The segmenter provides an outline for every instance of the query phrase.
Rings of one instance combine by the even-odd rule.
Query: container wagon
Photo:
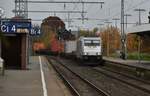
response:
[[[77,48],[76,49],[77,45],[76,47],[77,43],[76,40],[68,40],[64,42],[64,51],[65,57],[72,59],[73,59],[77,56],[76,55],[75,53]]]

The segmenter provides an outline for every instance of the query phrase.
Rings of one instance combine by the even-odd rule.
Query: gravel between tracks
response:
[[[99,72],[92,70],[94,69],[88,66],[80,66],[77,64],[69,60],[62,59],[58,59],[66,65],[71,69],[77,73],[82,75],[83,77],[88,79],[88,80],[92,82],[100,88],[102,88],[104,90],[112,96],[150,96],[150,94],[138,89],[131,86],[123,83],[117,80],[113,79],[112,78],[105,75]]]
[[[52,60],[50,61],[54,64],[53,65],[57,67],[60,72],[62,72],[65,77],[66,78],[67,78],[72,85],[73,85],[76,90],[78,90],[78,92],[79,92],[81,96],[103,96],[94,89],[86,83],[79,78],[80,77],[75,76],[72,72],[68,71],[65,67],[61,66],[59,63],[54,60]]]

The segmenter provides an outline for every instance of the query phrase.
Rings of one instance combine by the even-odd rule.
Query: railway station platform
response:
[[[137,60],[124,60],[120,58],[107,57],[103,57],[104,60],[114,63],[126,66],[137,68],[141,68],[147,70],[149,70],[150,72],[150,61],[146,61],[140,60],[141,61]]]
[[[31,56],[30,58],[30,62],[27,67],[29,68],[26,70],[5,70],[5,74],[4,76],[0,76],[0,96],[72,96],[68,89],[57,75],[50,64],[48,64],[48,62],[46,58],[41,56]]]

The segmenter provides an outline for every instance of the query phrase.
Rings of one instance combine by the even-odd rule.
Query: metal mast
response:
[[[126,35],[124,29],[124,0],[121,0],[121,38],[122,48],[121,55],[122,59],[126,59]]]
[[[22,17],[27,19],[28,17],[28,1],[26,0],[15,0],[15,11],[16,9],[15,16],[17,16]]]

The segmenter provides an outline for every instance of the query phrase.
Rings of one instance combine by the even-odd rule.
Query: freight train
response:
[[[50,43],[51,43],[51,46],[48,52],[50,52],[50,54],[60,55],[60,56],[62,55],[63,57],[67,57],[67,58],[76,60],[80,62],[81,64],[86,65],[86,64],[89,65],[96,65],[102,62],[103,61],[102,56],[102,41],[100,37],[80,37],[79,39],[73,40],[62,40],[52,39]],[[38,50],[40,51],[42,50]],[[40,53],[42,52],[38,52]],[[43,53],[43,50],[42,51]]]

